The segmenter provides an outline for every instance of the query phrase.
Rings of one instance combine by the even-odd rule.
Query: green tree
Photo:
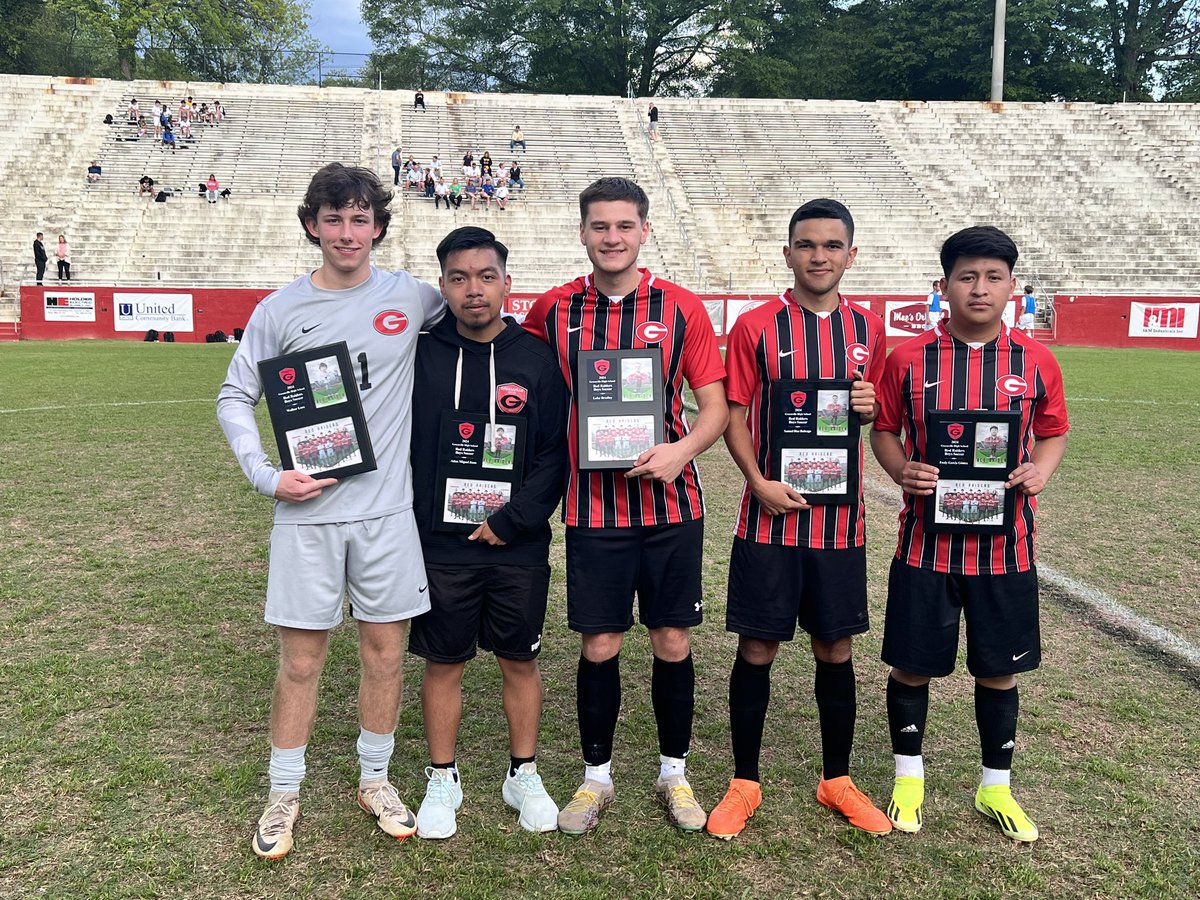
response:
[[[400,0],[363,0],[362,13],[378,53],[375,63],[387,74],[389,84],[444,89],[530,91],[645,95],[698,92],[703,88],[711,54],[722,44],[733,0],[599,0],[497,0],[475,7],[456,0],[430,0],[421,4]]]

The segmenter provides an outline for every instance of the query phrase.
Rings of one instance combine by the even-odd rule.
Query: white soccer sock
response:
[[[922,755],[908,755],[894,754],[895,764],[895,773],[896,777],[909,777],[924,778],[923,761]]]
[[[272,745],[269,767],[270,790],[273,795],[298,792],[306,771],[305,755],[307,744],[294,748],[282,749]]]
[[[994,769],[983,766],[981,769],[981,786],[986,787],[996,785],[1010,785],[1011,770],[1007,769]]]
[[[603,784],[612,784],[611,767],[611,760],[599,765],[585,765],[585,779]]]
[[[685,776],[686,772],[686,760],[681,758],[676,758],[663,755],[660,755],[660,771],[659,778],[663,778],[671,776]]]
[[[357,743],[357,749],[360,765],[360,786],[369,782],[376,782],[387,779],[389,762],[394,750],[394,733],[382,734],[373,733],[360,726],[360,733]]]

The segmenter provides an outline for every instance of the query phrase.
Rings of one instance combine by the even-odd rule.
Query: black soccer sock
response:
[[[838,664],[816,659],[814,692],[818,708],[822,741],[823,778],[827,780],[849,775],[849,761],[853,740],[856,716],[856,683],[852,659]]]
[[[929,684],[914,686],[907,685],[889,675],[886,691],[886,702],[893,754],[911,756],[921,756],[929,703]]]
[[[536,763],[536,756],[524,757],[519,758],[514,756],[510,756],[510,762],[509,777],[514,777],[521,765],[528,763]]]
[[[986,687],[977,683],[974,694],[976,719],[980,738],[982,763],[986,768],[1006,770],[1011,769],[1014,750],[1019,708],[1018,686],[1003,690]]]
[[[613,740],[621,701],[619,654],[609,659],[595,664],[581,656],[577,671],[577,710],[582,752],[585,763],[589,765],[599,765],[611,761]]]
[[[729,714],[735,778],[760,782],[759,766],[762,738],[770,696],[770,677],[771,663],[756,665],[747,661],[739,651],[736,656],[729,680]]]
[[[695,679],[693,658],[690,653],[685,659],[675,662],[664,661],[656,656],[653,660],[651,687],[651,698],[658,731],[660,752],[664,756],[682,759],[686,757],[690,746],[694,709],[694,689]]]

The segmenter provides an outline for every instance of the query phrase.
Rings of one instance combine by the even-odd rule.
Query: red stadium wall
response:
[[[29,339],[72,339],[76,338],[141,340],[148,328],[174,332],[179,342],[203,342],[205,335],[221,329],[230,335],[234,328],[244,327],[256,304],[272,289],[142,288],[71,286],[21,287],[21,337]],[[1068,345],[1162,348],[1200,350],[1200,297],[1119,297],[1055,295],[1056,343]],[[924,331],[924,295],[852,295],[848,297],[884,317],[889,347]],[[701,294],[721,344],[737,316],[777,295]],[[525,313],[537,295],[524,293],[511,295],[507,312]],[[1011,322],[1017,311],[1015,299],[1005,317]]]
[[[172,331],[179,342],[203,342],[206,334],[221,330],[231,334],[235,327],[244,327],[257,302],[273,289],[155,288],[90,287],[85,285],[60,285],[55,287],[21,286],[21,337],[31,339],[73,339],[77,338],[142,340],[147,330]]]
[[[1056,342],[1065,345],[1160,348],[1167,349],[1200,350],[1200,297],[1114,297],[1075,295],[1056,295],[1054,301]]]

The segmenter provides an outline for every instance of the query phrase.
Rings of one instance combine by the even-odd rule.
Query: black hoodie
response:
[[[489,343],[480,343],[460,336],[454,316],[449,314],[419,338],[414,382],[411,454],[414,490],[414,511],[426,562],[437,564],[488,565],[545,565],[552,533],[548,521],[562,499],[567,458],[567,392],[555,353],[510,318],[504,320],[506,328]],[[453,410],[456,373],[461,349],[463,370],[459,411],[487,414],[496,398],[490,398],[489,360],[495,347],[496,386],[516,385],[525,389],[526,402],[517,410],[496,406],[497,414],[518,416],[527,420],[521,486],[508,503],[488,518],[490,529],[507,544],[498,547],[468,539],[468,533],[433,532],[439,429],[443,411]]]

